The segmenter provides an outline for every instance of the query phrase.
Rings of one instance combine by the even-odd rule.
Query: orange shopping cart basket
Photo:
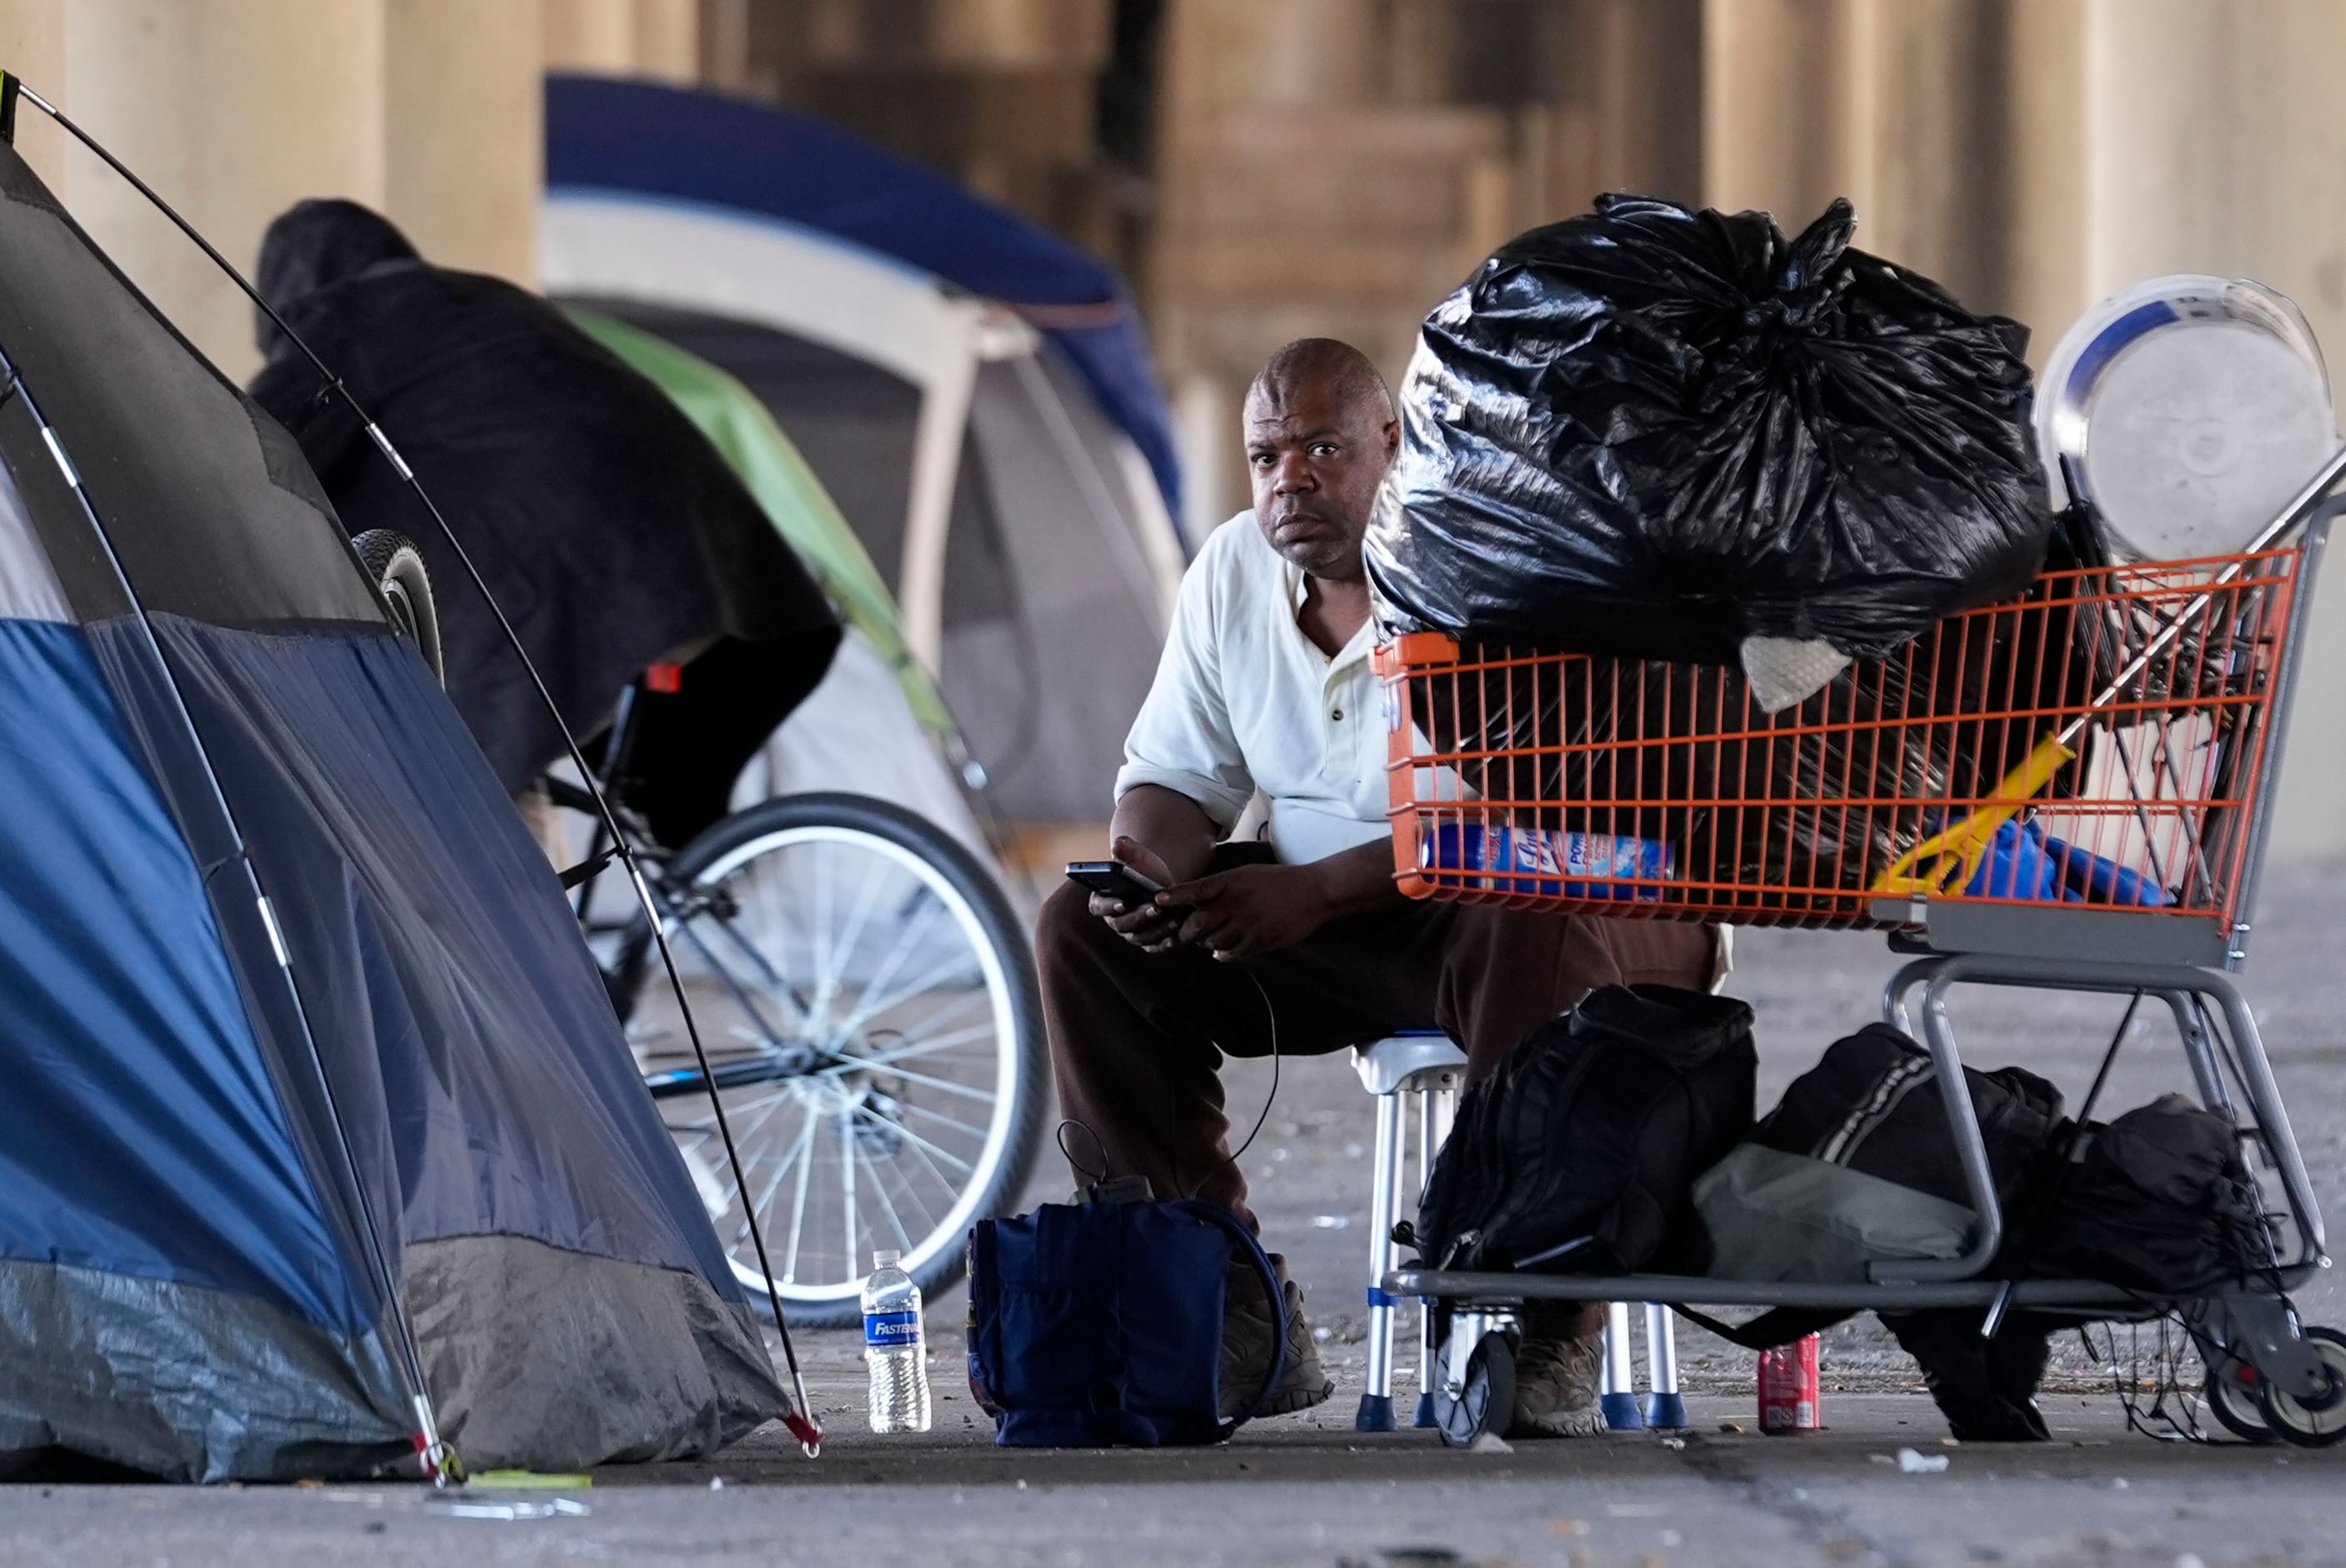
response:
[[[1923,927],[1989,906],[2025,942],[2029,911],[2088,909],[2128,918],[2129,937],[2182,962],[2221,958],[2242,911],[2286,708],[2279,697],[2306,544],[2212,560],[2047,573],[2021,598],[1953,616],[1889,659],[1854,663],[1791,710],[1764,713],[1738,670],[1460,643],[1439,634],[1406,634],[1381,647],[1397,878],[1412,895],[1558,911],[1819,927]]]

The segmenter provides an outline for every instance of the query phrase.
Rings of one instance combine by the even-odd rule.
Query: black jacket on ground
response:
[[[304,201],[276,219],[263,242],[258,286],[388,434],[443,512],[577,734],[606,727],[620,691],[654,660],[687,663],[679,692],[645,697],[627,796],[672,846],[719,816],[740,768],[823,675],[841,636],[837,618],[817,585],[722,458],[661,392],[576,328],[546,300],[499,280],[429,265],[385,219],[349,201]],[[305,355],[262,316],[259,338],[269,361],[250,389],[256,401],[292,431],[350,532],[393,527],[417,543],[434,581],[449,693],[508,789],[517,793],[563,753],[557,729],[450,544]]]

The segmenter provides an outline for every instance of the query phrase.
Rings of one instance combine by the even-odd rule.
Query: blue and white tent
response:
[[[1009,815],[1025,820],[1095,820],[1104,814],[1124,732],[1148,686],[1183,564],[1171,425],[1135,307],[1111,268],[945,178],[816,119],[715,95],[641,82],[556,75],[546,85],[546,197],[540,225],[540,280],[547,294],[629,321],[718,365],[754,392],[809,461],[899,598],[909,645],[933,671]],[[795,722],[817,725],[826,698],[820,690]]]
[[[100,256],[12,148],[0,145],[0,1474],[67,1459],[190,1481],[346,1473],[408,1463],[434,1431],[474,1464],[554,1468],[709,1451],[782,1410],[785,1400],[692,1183],[651,1105],[555,878],[415,649],[397,637],[293,440],[202,361]]]

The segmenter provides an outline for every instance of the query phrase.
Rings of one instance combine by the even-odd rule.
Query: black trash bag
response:
[[[1367,537],[1368,567],[1386,626],[1647,658],[1733,664],[1746,637],[1824,640],[1852,657],[1884,656],[1946,615],[2019,591],[2037,571],[2053,522],[2029,433],[2025,329],[2006,319],[1969,315],[1932,281],[1848,247],[1855,219],[1842,199],[1790,243],[1766,214],[1698,211],[1658,199],[1609,195],[1588,215],[1531,231],[1503,249],[1428,317],[1402,392],[1402,446]]]

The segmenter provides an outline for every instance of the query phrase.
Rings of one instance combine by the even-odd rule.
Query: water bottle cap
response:
[[[889,1268],[897,1265],[902,1256],[901,1251],[894,1249],[877,1249],[872,1256],[872,1267],[874,1270]]]

